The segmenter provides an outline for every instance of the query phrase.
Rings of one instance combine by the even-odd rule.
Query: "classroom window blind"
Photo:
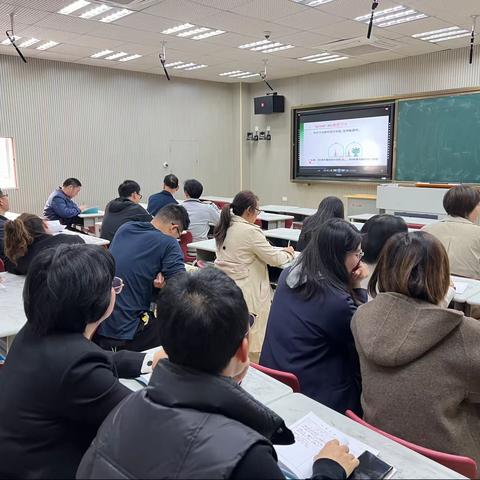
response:
[[[17,183],[16,166],[14,138],[0,137],[0,188],[5,189],[14,189],[18,187]]]

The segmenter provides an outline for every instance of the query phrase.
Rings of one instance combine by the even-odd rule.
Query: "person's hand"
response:
[[[361,263],[351,272],[351,276],[354,286],[359,286],[360,282],[364,279],[368,277],[369,273],[369,269],[367,265],[363,262],[359,262]]]
[[[80,211],[82,212],[86,210],[88,208],[87,205],[83,204],[79,206]]]
[[[158,289],[162,289],[165,286],[166,282],[164,277],[162,273],[158,273],[157,277],[154,279],[153,283],[154,287]]]
[[[292,246],[288,246],[288,247],[283,248],[283,250],[291,254],[292,255],[294,255],[294,248]]]
[[[236,383],[241,384],[247,373],[249,368],[250,362],[248,361],[245,367],[237,376],[233,377],[233,379]]]
[[[159,361],[163,359],[168,358],[168,356],[162,346],[159,350],[154,353],[153,358],[152,370],[154,369]]]
[[[338,440],[334,439],[326,443],[320,452],[314,457],[314,461],[321,459],[328,459],[332,460],[336,462],[345,470],[347,479],[351,475],[354,470],[359,464],[359,460],[351,454],[349,452],[349,448],[345,445],[340,445]]]

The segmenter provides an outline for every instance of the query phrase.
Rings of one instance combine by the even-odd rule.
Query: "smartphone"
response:
[[[349,478],[352,480],[373,480],[377,479],[380,480],[386,478],[393,469],[393,467],[380,459],[368,451],[366,451],[358,457],[360,463]]]

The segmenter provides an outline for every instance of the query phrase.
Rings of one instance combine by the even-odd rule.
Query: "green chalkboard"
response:
[[[468,183],[480,183],[480,94],[457,95],[404,101],[398,101],[396,164],[395,179],[401,181]]]

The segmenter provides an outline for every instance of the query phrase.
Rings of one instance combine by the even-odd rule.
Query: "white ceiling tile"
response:
[[[215,14],[219,13],[219,10],[203,5],[197,3],[190,0],[164,0],[161,4],[150,7],[141,11],[145,14],[154,15],[175,20],[181,20],[180,24],[186,22],[196,24],[196,22],[203,26],[210,26],[204,22],[206,22],[207,18]],[[174,26],[175,23],[170,26]]]
[[[320,45],[334,40],[336,38],[333,36],[321,35],[321,34],[305,31],[293,34],[285,35],[279,35],[274,39],[285,44],[292,44],[298,47],[310,48],[313,46]]]
[[[78,58],[86,57],[91,55],[97,51],[99,51],[95,49],[90,47],[86,47],[64,44],[60,44],[48,50],[49,53],[53,52],[57,54],[68,55]]]
[[[299,13],[304,10],[311,10],[304,6],[305,5],[295,3],[290,0],[250,0],[250,2],[233,9],[230,11],[244,16],[258,18],[268,21],[275,21],[280,18]]]
[[[67,31],[54,30],[47,28],[35,26],[28,26],[20,28],[16,28],[16,35],[23,37],[37,38],[43,40],[52,40],[57,42],[62,43],[70,41],[79,36],[77,33],[65,32]]]
[[[79,34],[86,34],[93,30],[98,22],[90,21],[71,16],[63,15],[54,13],[49,15],[35,24],[35,26],[49,28],[53,30],[57,30],[66,31]]]
[[[361,36],[366,36],[367,32],[367,25],[362,23],[351,20],[347,20],[331,25],[325,25],[318,28],[313,28],[309,31],[331,37],[333,37],[338,40],[342,39],[355,38]]]
[[[129,42],[127,43],[123,43],[116,46],[115,50],[128,52],[132,54],[139,54],[145,56],[145,55],[158,54],[161,47],[135,43]]]
[[[168,28],[172,26],[172,20],[163,18],[158,16],[147,14],[143,13],[135,13],[124,17],[115,22],[115,24],[127,27],[146,31],[155,32],[159,33]]]
[[[108,39],[87,35],[78,35],[71,39],[67,43],[80,46],[96,48],[100,50],[105,49],[113,49],[125,43],[121,40]]]
[[[219,10],[230,11],[243,5],[250,3],[251,0],[191,0],[195,3],[206,6],[215,8]]]
[[[5,27],[10,29],[10,13],[14,12],[14,24],[20,23],[18,24],[32,25],[48,16],[49,12],[40,10],[16,6],[10,4],[0,3],[0,25],[2,29]]]
[[[8,0],[9,4],[17,6],[24,6],[51,13],[56,12],[65,6],[72,2],[68,0]]]
[[[331,25],[343,21],[343,18],[322,12],[316,9],[311,8],[307,8],[295,14],[275,20],[277,23],[300,29],[301,30],[311,30],[315,29],[317,32],[322,26]]]
[[[359,16],[367,14],[371,11],[372,0],[334,0],[334,1],[314,7],[315,9],[334,15],[342,17],[346,19],[353,19]],[[383,10],[403,3],[400,0],[396,2],[389,0],[381,0],[379,3],[378,10]]]

